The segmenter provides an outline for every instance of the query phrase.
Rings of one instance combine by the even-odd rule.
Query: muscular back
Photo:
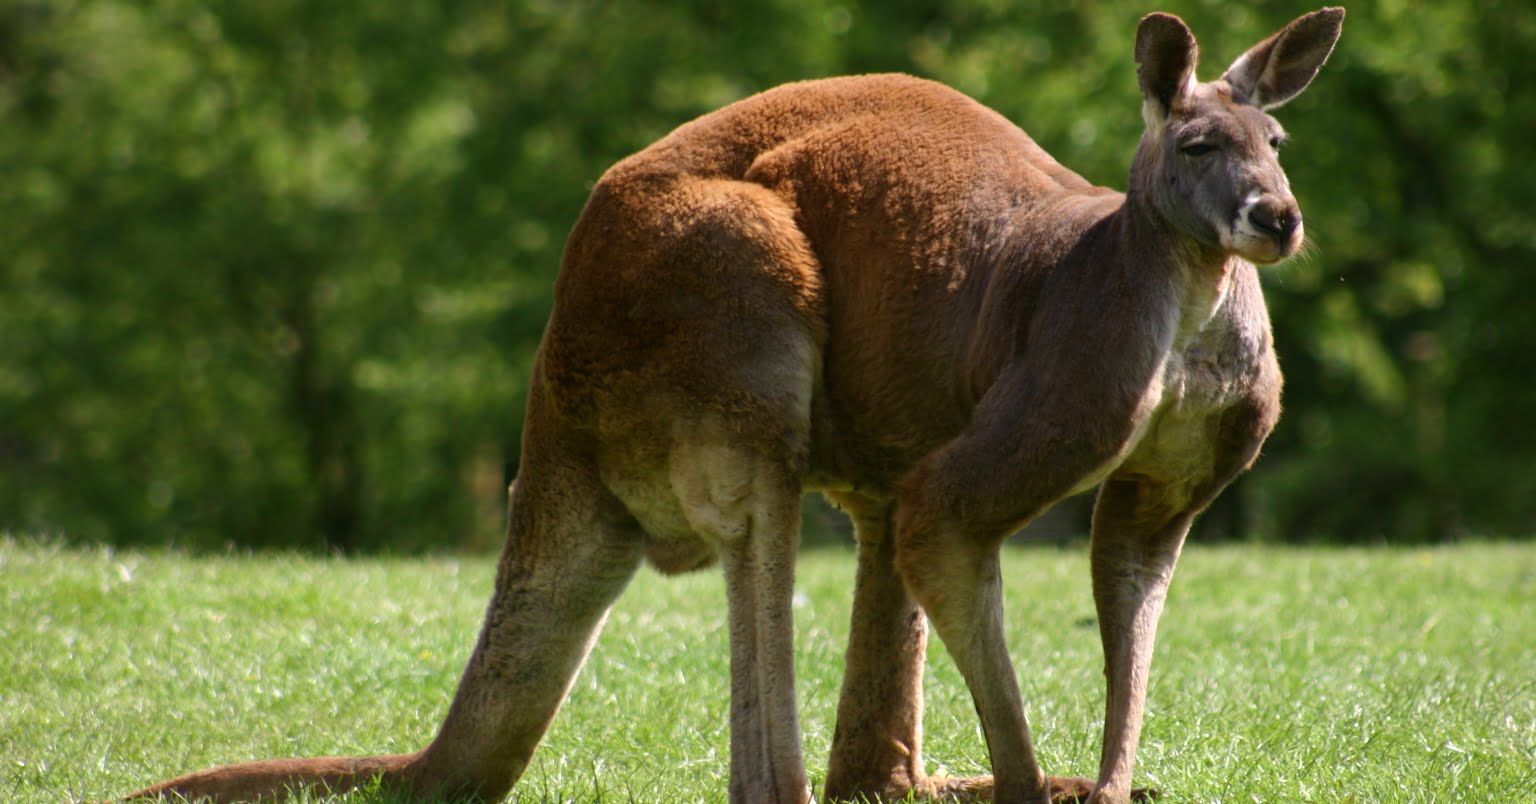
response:
[[[655,226],[683,235],[666,241],[674,244],[715,228],[718,221],[691,205],[657,205],[679,186],[697,188],[689,196],[717,210],[723,195],[766,207],[784,215],[808,251],[797,272],[784,271],[762,289],[770,296],[791,290],[806,328],[816,333],[821,348],[814,406],[813,480],[832,485],[887,486],[925,452],[959,432],[973,406],[1026,337],[1019,330],[1040,293],[1040,278],[1083,230],[1120,207],[1121,194],[1093,186],[1056,162],[1015,125],[967,97],[939,84],[901,75],[872,75],[808,82],[776,88],[691,122],[606,172],[576,229],[557,289],[559,316],[581,317],[581,326],[603,328],[601,339],[611,353],[615,335],[629,343],[636,361],[674,325],[718,308],[720,288],[739,285],[741,278],[701,275],[695,253],[678,256],[693,276],[662,275],[650,253]],[[611,246],[633,231],[627,255],[586,253],[585,248]],[[650,271],[625,271],[649,263]]]

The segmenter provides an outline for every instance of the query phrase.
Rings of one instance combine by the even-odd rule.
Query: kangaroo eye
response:
[[[1180,150],[1184,155],[1197,158],[1208,155],[1216,151],[1216,147],[1208,143],[1202,142],[1195,142],[1181,146]]]
[[[1284,142],[1284,138],[1277,136],[1270,138],[1269,143],[1270,147],[1275,150],[1279,150]]]

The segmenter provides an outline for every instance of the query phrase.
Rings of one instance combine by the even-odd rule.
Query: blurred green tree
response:
[[[1144,4],[1022,2],[549,2],[338,5],[171,0],[0,0],[0,506],[0,526],[113,542],[415,550],[495,544],[505,481],[515,469],[523,386],[545,315],[563,236],[604,167],[694,116],[779,82],[849,72],[899,70],[933,77],[970,93],[1017,121],[1063,162],[1097,182],[1122,187],[1140,124],[1130,42]],[[1288,412],[1258,468],[1208,518],[1212,528],[1284,538],[1436,539],[1464,532],[1526,534],[1536,531],[1536,430],[1523,419],[1536,402],[1525,359],[1536,349],[1536,322],[1522,309],[1535,287],[1536,223],[1528,168],[1536,162],[1536,71],[1524,57],[1536,42],[1536,7],[1497,0],[1491,5],[1414,9],[1392,2],[1351,9],[1340,48],[1320,81],[1281,116],[1294,135],[1287,162],[1317,248],[1312,258],[1266,272],[1288,384]],[[1206,43],[1205,77],[1306,7],[1287,2],[1238,7],[1207,0],[1171,3]]]

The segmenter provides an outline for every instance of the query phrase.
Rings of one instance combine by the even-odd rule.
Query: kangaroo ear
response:
[[[1144,98],[1144,108],[1149,114],[1149,120],[1163,118],[1171,111],[1175,102],[1189,92],[1194,82],[1194,72],[1198,56],[1198,48],[1194,35],[1180,18],[1167,13],[1153,13],[1142,19],[1137,30],[1135,45],[1135,60],[1138,65],[1138,78]]]
[[[1302,92],[1311,82],[1331,53],[1339,36],[1345,13],[1344,8],[1323,8],[1296,19],[1280,31],[1251,48],[1231,65],[1222,77],[1249,103],[1262,109],[1278,107]]]

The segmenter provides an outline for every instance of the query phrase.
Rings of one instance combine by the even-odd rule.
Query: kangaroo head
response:
[[[1302,216],[1279,162],[1278,150],[1286,135],[1277,121],[1265,112],[1289,101],[1306,88],[1331,53],[1340,32],[1344,9],[1326,8],[1303,16],[1242,54],[1215,82],[1196,81],[1197,40],[1178,17],[1159,13],[1144,17],[1137,31],[1135,50],[1146,128],[1132,168],[1131,192],[1144,194],[1158,214],[1178,230],[1202,244],[1260,263],[1273,263],[1294,253],[1303,241]]]

